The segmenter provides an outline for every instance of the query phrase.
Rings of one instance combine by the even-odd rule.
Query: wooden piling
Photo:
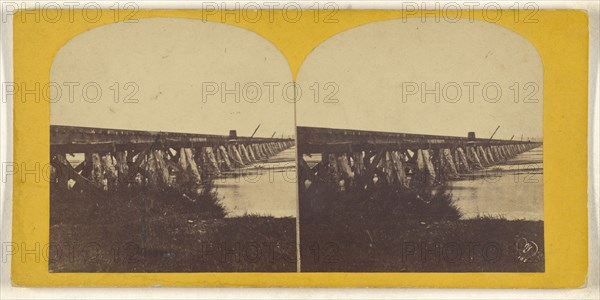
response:
[[[164,150],[157,149],[153,151],[153,157],[155,165],[155,169],[158,174],[158,179],[159,179],[158,183],[163,186],[170,186],[171,182],[169,171],[165,162],[165,155],[163,151]]]
[[[383,158],[382,157],[381,166],[386,176],[386,179],[389,184],[393,183],[394,177],[394,167],[390,151],[385,151],[385,154]]]
[[[340,174],[335,154],[331,153],[323,153],[322,155],[321,168],[318,173],[318,177],[321,182],[332,184],[339,186],[340,178]]]
[[[60,154],[56,154],[56,162],[58,162],[54,165],[56,166],[54,174],[55,174],[58,185],[60,187],[64,189],[68,189],[68,182],[70,179],[70,171],[68,167],[71,164],[67,161],[65,153],[58,153]]]
[[[483,166],[480,159],[478,155],[475,147],[467,147],[467,158],[470,162],[474,169],[481,169],[484,167]]]
[[[408,188],[408,179],[405,172],[402,158],[398,151],[392,151],[391,154],[392,162],[394,169],[394,173],[397,181],[401,188]]]
[[[239,151],[237,145],[230,145],[228,146],[230,158],[234,163],[237,167],[244,167],[245,165],[243,161]]]
[[[229,158],[227,151],[223,145],[220,145],[218,148],[220,154],[226,169],[228,170],[232,170],[232,164]]]
[[[425,172],[425,174],[424,174],[427,178],[427,183],[432,184],[436,181],[437,177],[433,163],[431,157],[430,150],[428,149],[422,149],[424,150],[419,150],[422,155]]]
[[[95,185],[104,189],[103,177],[103,173],[100,156],[98,153],[90,153],[89,156],[92,168],[91,167],[90,181]]]
[[[440,158],[442,166],[443,173],[445,178],[450,179],[455,179],[459,177],[458,174],[455,164],[452,157],[450,149],[446,148],[442,149],[440,149]]]
[[[461,173],[469,173],[471,172],[471,168],[468,161],[465,153],[462,147],[458,147],[455,151],[456,155],[456,157],[455,161],[458,167],[458,171]]]
[[[484,167],[488,166],[491,164],[489,160],[485,151],[482,146],[475,146],[476,152],[481,162]]]
[[[190,166],[193,178],[199,183],[200,182],[201,182],[202,177],[201,168],[198,168],[198,166],[196,158],[193,153],[194,153],[191,148],[185,148],[186,154],[191,166]]]
[[[490,147],[488,146],[485,148],[488,159],[492,165],[496,163],[497,159],[495,159],[493,155]]]
[[[248,152],[246,148],[243,144],[239,144],[240,151],[243,159],[246,164],[248,164],[252,163],[251,157],[250,157]]]
[[[252,145],[247,145],[247,150],[252,162],[256,162],[257,160],[255,153],[254,153]]]
[[[118,179],[120,185],[127,185],[128,178],[129,174],[128,175],[129,167],[127,163],[127,154],[123,151],[117,151],[115,153],[116,167]]]
[[[365,168],[364,161],[364,151],[360,151],[358,152],[353,153],[352,158],[353,166],[352,164],[353,172],[354,172],[356,176],[361,176],[364,172]]]
[[[214,174],[219,175],[221,174],[221,171],[218,164],[212,147],[204,147],[204,152],[206,156],[207,161],[208,161],[210,166],[212,166],[212,170]]]
[[[341,154],[337,155],[336,161],[340,175],[339,177],[344,181],[342,186],[339,187],[343,190],[344,190],[348,188],[351,184],[354,178],[354,174],[350,166],[348,158],[346,154],[344,153],[345,154]]]
[[[112,191],[117,189],[118,183],[118,173],[115,167],[112,155],[110,153],[106,153],[101,156],[101,163],[102,169],[104,174],[103,175],[105,179],[103,179],[103,184],[105,181],[105,189]]]

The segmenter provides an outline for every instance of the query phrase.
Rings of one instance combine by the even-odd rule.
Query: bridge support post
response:
[[[118,151],[115,153],[116,167],[119,184],[120,187],[126,187],[128,183],[129,175],[128,170],[129,172],[129,167],[127,163],[127,156],[125,152],[123,151]]]
[[[103,180],[103,175],[101,162],[100,157],[98,153],[90,153],[88,159],[90,160],[92,168],[91,171],[91,176],[90,178],[93,184],[103,189],[104,189]]]
[[[455,151],[455,159],[457,167],[457,170],[461,173],[469,173],[471,172],[471,168],[469,164],[466,156],[464,151],[462,147],[458,147]]]
[[[220,175],[221,173],[221,171],[216,159],[215,154],[212,147],[207,147],[206,146],[205,151],[209,160],[214,169],[216,175]]]
[[[261,144],[256,144],[256,146],[257,152],[261,160],[263,160],[267,158],[267,157]]]
[[[346,154],[339,154],[341,155],[337,155],[336,161],[338,172],[340,172],[341,173],[336,176],[341,179],[340,188],[342,190],[346,190],[351,185],[354,178],[354,174],[351,169],[348,158]],[[334,154],[329,154],[332,155],[336,155]]]
[[[394,172],[396,176],[396,179],[401,188],[408,188],[408,179],[405,172],[401,156],[398,151],[392,151],[391,154],[392,163],[394,167]]]
[[[240,151],[243,159],[246,164],[248,164],[252,163],[252,161],[246,148],[244,145],[245,144],[239,144]]]
[[[485,147],[486,153],[488,157],[488,159],[490,163],[490,164],[494,164],[496,163],[496,159],[494,157],[492,153],[491,148],[492,147],[489,146]]]
[[[458,178],[458,173],[451,154],[450,150],[448,148],[444,148],[439,150],[439,157],[441,164],[441,168],[443,175],[445,179],[454,179]]]
[[[233,169],[227,151],[224,146],[220,145],[219,147],[218,145],[219,152],[223,161],[224,165],[227,170],[231,170]]]
[[[484,167],[483,166],[480,159],[474,146],[467,146],[467,158],[471,163],[471,164],[473,167],[473,169],[481,169]]]
[[[104,174],[105,179],[103,179],[103,185],[106,179],[105,189],[110,191],[115,190],[118,185],[118,173],[114,165],[113,158],[110,153],[105,153],[101,158],[101,163]]]
[[[389,184],[392,184],[394,180],[394,168],[392,159],[391,155],[391,151],[384,151],[384,156],[382,160],[382,167],[386,176],[386,178],[385,178]]]
[[[500,161],[505,161],[507,159],[505,155],[504,150],[502,145],[498,146],[496,146],[499,158],[500,158]]]
[[[356,176],[360,176],[364,174],[364,167],[365,169],[364,160],[364,153],[363,151],[359,151],[352,154],[353,169],[354,173]]]
[[[435,183],[437,176],[431,157],[429,149],[419,149],[417,152],[417,166],[420,172],[422,177],[424,177],[426,184],[431,185]]]
[[[238,167],[244,167],[245,165],[243,162],[242,158],[238,149],[237,145],[229,145],[228,147],[230,159],[233,160],[235,166]]]
[[[60,153],[55,155],[57,162],[55,165],[57,166],[52,168],[56,170],[52,173],[54,173],[59,187],[64,189],[68,189],[68,182],[70,178],[70,171],[65,165],[69,164],[64,153]]]
[[[339,188],[339,181],[340,183],[339,172],[337,162],[335,155],[331,153],[322,153],[322,169],[318,173],[319,181],[324,183],[333,184]]]
[[[154,169],[158,174],[158,180],[156,183],[159,185],[156,187],[163,186],[169,186],[171,183],[170,175],[167,166],[165,162],[165,155],[163,150],[157,149],[152,151],[154,158]]]
[[[491,165],[491,163],[486,152],[482,146],[476,146],[477,152],[482,163],[484,167]]]
[[[247,145],[247,150],[252,162],[256,162],[257,160],[256,156],[253,150],[253,145],[251,144],[249,145]]]
[[[185,148],[181,147],[179,153],[179,164],[181,171],[180,177],[178,179],[181,183],[185,183],[192,182],[197,184],[201,182],[201,175],[199,171],[191,150],[190,148]],[[166,174],[168,177],[168,169]]]

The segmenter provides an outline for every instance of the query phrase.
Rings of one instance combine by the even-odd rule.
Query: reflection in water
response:
[[[500,216],[511,219],[543,220],[543,187],[542,148],[539,147],[523,153],[509,160],[505,163],[491,167],[482,172],[488,176],[478,176],[473,179],[468,179],[450,182],[450,189],[459,208],[464,214],[463,218],[473,218],[479,215]]]
[[[215,185],[219,196],[228,213],[227,217],[235,217],[247,214],[256,214],[277,217],[293,217],[297,216],[296,189],[295,146],[274,156],[263,162],[253,164],[249,167],[225,174],[223,178],[215,179]]]

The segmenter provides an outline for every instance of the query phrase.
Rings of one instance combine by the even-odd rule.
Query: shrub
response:
[[[202,217],[209,218],[221,218],[225,217],[227,213],[225,208],[218,197],[218,192],[214,186],[214,182],[212,178],[208,178],[200,184],[191,184],[177,188],[178,189],[173,188],[162,191],[158,197],[160,200],[171,205],[174,210],[195,213]]]
[[[300,199],[301,207],[301,217],[309,218],[313,217],[318,218],[361,220],[365,219],[386,221],[390,219],[400,222],[429,221],[448,221],[461,219],[462,214],[456,205],[451,194],[445,185],[441,185],[434,187],[424,185],[414,189],[397,188],[397,185],[383,184],[367,189],[358,188],[346,191],[337,191],[336,189],[323,187],[302,193]]]

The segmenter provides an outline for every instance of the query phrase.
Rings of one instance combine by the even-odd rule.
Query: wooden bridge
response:
[[[298,166],[300,191],[323,184],[333,185],[341,190],[346,190],[355,187],[365,188],[377,181],[398,185],[402,188],[410,188],[415,182],[423,182],[427,185],[432,185],[449,180],[455,179],[503,162],[525,151],[541,146],[541,142],[520,141],[477,138],[471,132],[468,137],[442,136],[383,132],[306,127],[297,127],[298,149]],[[310,166],[303,157],[320,153],[321,159],[315,166]]]
[[[204,179],[211,176],[220,176],[223,172],[232,171],[264,160],[294,145],[294,139],[238,137],[235,131],[231,130],[229,136],[197,134],[92,128],[52,125],[50,129],[51,182],[63,188],[78,190],[111,191],[136,186],[145,186],[153,188],[160,188],[166,186],[180,186],[199,183]],[[67,155],[83,153],[84,159],[74,167],[68,160]],[[74,181],[74,185],[69,188],[69,181]]]
[[[107,129],[52,125],[50,131],[51,182],[62,188],[69,188],[69,181],[75,182],[70,188],[76,190],[110,191],[137,186],[156,188],[200,183],[203,179],[215,176],[262,161],[295,145],[294,139],[238,137],[233,130],[229,136],[164,132]],[[380,180],[410,189],[412,182],[424,182],[430,185],[458,178],[503,162],[523,152],[541,146],[541,142],[490,139],[483,138],[443,136],[322,128],[298,127],[298,173],[301,192],[309,186],[317,186],[323,183],[336,186],[343,190],[356,186],[366,186]],[[305,161],[304,155],[321,154],[321,160],[312,167]],[[84,159],[76,165],[70,163],[66,156],[82,152]]]

